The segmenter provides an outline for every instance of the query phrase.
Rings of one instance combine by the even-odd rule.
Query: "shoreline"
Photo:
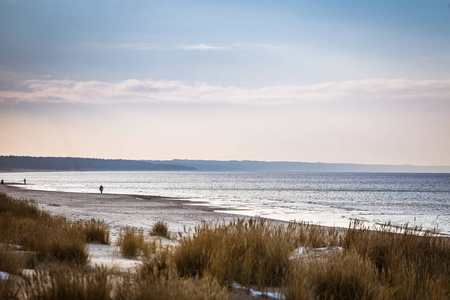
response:
[[[222,222],[231,222],[237,218],[248,219],[248,217],[213,211],[214,207],[196,205],[192,202],[184,199],[153,196],[89,193],[60,192],[25,189],[15,185],[4,184],[0,186],[0,192],[16,199],[29,200],[34,200],[38,207],[54,215],[65,216],[69,221],[89,220],[93,218],[97,220],[103,220],[110,230],[110,245],[104,245],[97,243],[86,243],[90,256],[89,264],[93,267],[103,265],[110,267],[117,267],[121,270],[136,271],[136,267],[142,263],[142,258],[137,257],[129,258],[120,255],[120,247],[116,243],[120,230],[128,226],[143,229],[146,233],[150,232],[154,222],[162,221],[167,223],[172,236],[180,237],[186,234],[190,235],[201,221]],[[319,227],[326,233],[336,234],[341,237],[345,237],[348,228],[326,226],[310,224],[312,229]],[[149,239],[158,239],[162,245],[177,246],[179,240],[157,237],[152,237]],[[321,248],[320,245],[310,249],[314,253],[320,253],[330,251],[329,247]],[[292,222],[279,221],[263,218],[269,223],[288,224]],[[439,240],[448,245],[450,238],[440,236]],[[296,250],[300,254],[307,248],[302,247]],[[34,274],[32,269],[25,271]]]
[[[192,230],[202,221],[231,221],[238,218],[244,219],[253,217],[264,219],[270,222],[289,224],[294,222],[258,216],[250,216],[243,214],[232,214],[236,209],[213,206],[205,202],[190,200],[183,198],[146,195],[73,192],[37,190],[22,187],[24,183],[8,182],[0,186],[0,191],[18,199],[35,200],[38,205],[53,214],[62,215],[73,221],[94,219],[103,220],[110,227],[112,243],[116,239],[120,229],[126,226],[141,228],[148,232],[156,221],[166,222],[169,226],[169,231],[179,234],[183,234],[185,230]],[[309,222],[304,222],[310,225],[324,228],[335,229],[342,233],[347,231],[349,227],[331,226]],[[450,238],[450,234],[439,232],[434,234],[444,238]],[[395,229],[401,229],[401,226],[389,225]],[[379,228],[385,224],[375,224]],[[301,220],[295,223],[302,223]],[[419,232],[426,232],[424,229]]]
[[[29,175],[20,172],[14,175],[3,174],[7,183],[28,189],[82,193],[100,193],[98,189],[101,182],[105,188],[104,193],[112,194],[172,197],[178,200],[186,200],[205,209],[211,206],[219,207],[210,210],[226,214],[234,214],[245,218],[258,216],[268,220],[291,223],[300,222],[322,226],[332,227],[349,228],[349,224],[355,220],[360,220],[367,227],[378,227],[386,225],[394,230],[406,226],[419,228],[423,231],[437,232],[445,236],[450,236],[450,215],[443,213],[446,209],[448,190],[445,184],[449,177],[397,175],[391,176],[380,175],[322,174],[318,175],[268,174],[251,173],[247,174],[220,172],[216,174],[185,173],[179,172],[161,174],[157,172],[115,172],[98,174],[94,172],[76,172],[76,174],[60,174],[56,171],[48,174],[36,173]],[[24,178],[28,179],[27,184],[23,185]]]
[[[202,202],[196,202],[180,198],[175,198],[146,195],[137,195],[98,193],[82,193],[36,190],[21,188],[17,182],[0,185],[0,191],[16,199],[34,200],[39,207],[51,213],[64,216],[72,221],[96,219],[103,220],[110,227],[111,239],[114,243],[120,229],[126,226],[131,226],[149,231],[154,223],[158,221],[163,221],[167,223],[171,232],[183,234],[184,230],[192,229],[203,220],[208,221],[222,220],[229,221],[238,218],[245,218],[245,216],[229,213],[215,212],[221,208],[207,205]]]
[[[24,183],[10,182],[0,186],[0,191],[12,197],[19,199],[34,200],[42,208],[50,213],[64,216],[73,221],[95,219],[104,221],[110,228],[110,236],[113,245],[121,228],[129,226],[143,229],[148,232],[156,221],[165,221],[169,227],[169,231],[178,234],[183,234],[185,230],[192,230],[202,221],[224,221],[228,222],[238,218],[243,219],[254,217],[264,219],[270,222],[286,224],[290,224],[294,222],[255,216],[249,216],[241,214],[233,214],[233,209],[228,209],[224,212],[216,211],[224,208],[210,205],[204,202],[188,200],[181,198],[145,195],[97,193],[86,193],[55,191],[35,190],[21,187]],[[323,228],[336,229],[343,234],[349,227],[330,226],[311,223],[306,224]]]

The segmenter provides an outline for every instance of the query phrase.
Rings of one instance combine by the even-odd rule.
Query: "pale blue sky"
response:
[[[180,158],[209,159],[244,159],[404,164],[450,165],[450,9],[448,1],[421,0],[403,1],[155,1],[59,1],[3,0],[0,4],[0,127],[6,130],[1,133],[0,154],[74,156],[111,158],[165,159]]]

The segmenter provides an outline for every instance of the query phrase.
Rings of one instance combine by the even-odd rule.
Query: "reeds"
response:
[[[6,272],[10,274],[18,274],[20,269],[25,265],[22,261],[20,256],[14,251],[3,245],[0,245],[0,271]]]
[[[251,219],[238,219],[228,224],[224,223],[203,222],[195,228],[194,233],[183,238],[174,253],[175,264],[181,276],[201,276],[206,273],[213,275],[221,282],[228,284],[235,282],[244,285],[257,285],[261,287],[270,286],[279,286],[290,269],[290,254],[297,247],[312,244],[327,246],[333,245],[338,242],[334,232],[304,224],[294,224],[288,225],[271,223],[259,218]]]
[[[17,282],[12,278],[10,278],[6,280],[0,280],[0,299],[6,299],[10,300],[15,299],[22,299],[20,296],[21,290]]]
[[[79,228],[84,234],[86,238],[86,242],[97,242],[106,245],[110,245],[110,230],[103,220],[90,219],[92,220],[81,220],[75,223],[74,226],[78,226]]]
[[[147,273],[130,274],[122,274],[117,282],[117,287],[114,294],[114,299],[139,299],[160,300],[164,299],[183,300],[185,299],[200,300],[210,299],[215,300],[225,300],[232,299],[226,287],[219,284],[217,280],[209,276],[200,278],[198,277],[182,278],[173,270],[166,269],[162,271],[157,271],[156,269]]]
[[[105,267],[96,267],[93,269],[67,267],[67,265],[52,266],[49,272],[39,271],[25,282],[25,289],[26,299],[35,300],[55,300],[64,299],[69,300],[74,299],[95,299],[102,300],[112,299],[113,284],[107,277],[113,272]]]
[[[89,256],[85,244],[86,239],[83,232],[64,217],[58,216],[53,216],[46,212],[38,209],[36,205],[33,201],[16,200],[4,194],[0,193],[0,242],[21,245],[25,250],[34,251],[39,260],[55,259],[61,262],[74,263],[72,264],[83,265],[87,263]]]
[[[336,252],[327,257],[322,257],[317,259],[313,259],[308,268],[307,281],[308,289],[314,298],[323,299],[341,299],[345,300],[362,299],[380,299],[381,293],[381,285],[377,279],[377,274],[375,266],[368,260],[353,252],[343,253],[345,252]]]
[[[127,226],[120,229],[116,243],[116,245],[120,246],[120,251],[123,256],[129,258],[134,258],[138,256],[142,256],[143,258],[147,258],[155,252],[157,247],[157,240],[150,240],[152,241],[145,240],[145,236],[143,228],[136,228]],[[150,236],[154,236],[170,238],[168,227],[167,223],[160,221],[154,223],[150,232],[149,233]]]
[[[160,221],[156,221],[152,226],[150,233],[151,236],[155,236],[164,237],[168,239],[170,239],[170,235],[168,229],[168,225],[166,222]]]
[[[122,255],[130,257],[142,256],[142,265],[133,273],[121,273],[105,268],[88,269],[82,266],[86,263],[84,243],[106,233],[88,235],[86,228],[105,229],[104,223],[96,221],[85,222],[86,226],[68,222],[65,218],[52,216],[39,210],[34,203],[15,200],[0,194],[0,242],[20,245],[45,257],[49,256],[59,261],[70,262],[61,267],[55,266],[48,272],[40,271],[20,287],[12,280],[0,281],[0,298],[15,299],[22,292],[29,299],[228,299],[234,283],[247,287],[266,289],[270,287],[281,292],[288,300],[293,299],[450,299],[450,240],[416,228],[394,228],[388,225],[377,228],[369,228],[358,222],[353,222],[347,230],[321,227],[303,223],[297,224],[286,224],[251,218],[235,220],[231,222],[202,222],[177,242],[170,245],[163,245],[160,240],[145,241],[144,230],[130,227],[121,230],[118,239]],[[0,270],[5,270],[13,274],[20,274],[20,264],[15,253],[9,249],[0,249]],[[292,251],[299,247],[310,250],[294,256]],[[328,251],[317,251],[316,247],[327,247],[340,246]]]
[[[409,228],[408,225],[398,228],[386,224],[374,230],[356,221],[351,223],[344,240],[344,246],[346,250],[355,252],[360,256],[370,261],[377,271],[379,281],[390,298],[403,299],[441,299],[450,298],[450,246],[449,239],[437,236],[432,232],[423,232],[420,227]]]
[[[19,296],[19,288],[12,276],[19,274],[19,272],[24,265],[19,255],[12,249],[6,245],[0,245],[0,271],[5,275],[3,279],[0,279],[0,299],[17,299]]]
[[[143,249],[144,243],[144,233],[143,229],[139,229],[127,226],[127,227],[121,229],[119,233],[117,241],[117,245],[120,246],[120,250],[121,254],[125,257],[135,257],[139,255]]]
[[[161,242],[160,242],[153,241],[149,243],[145,243],[152,249],[145,255],[143,255],[142,264],[138,269],[138,273],[143,277],[147,277],[148,275],[152,275],[152,276],[156,274],[160,275],[169,272],[174,272],[175,270],[173,260],[173,248],[169,245],[163,246]]]

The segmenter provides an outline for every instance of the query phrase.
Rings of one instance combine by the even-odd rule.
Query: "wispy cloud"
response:
[[[0,91],[0,103],[38,102],[55,103],[90,103],[94,104],[133,103],[152,103],[173,102],[196,103],[225,103],[263,105],[286,105],[310,101],[330,102],[341,101],[450,101],[450,80],[416,80],[398,79],[394,80],[382,79],[361,80],[338,82],[327,82],[310,85],[268,86],[257,88],[244,88],[231,86],[227,87],[202,83],[190,84],[178,81],[150,80],[143,80],[131,79],[119,82],[56,80],[40,80],[29,80],[24,83],[29,92],[9,91]]]
[[[199,51],[209,50],[244,49],[255,49],[278,50],[283,50],[296,49],[293,47],[289,47],[281,45],[276,45],[261,43],[248,43],[250,44],[242,43],[234,43],[230,45],[224,46],[210,45],[202,43],[203,44],[187,45],[177,45],[176,48],[183,50],[201,50]]]
[[[216,46],[204,44],[197,44],[193,45],[177,45],[176,47],[177,49],[188,50],[198,50],[202,51],[209,50],[222,50],[227,49],[227,47],[221,46]]]
[[[236,48],[247,49],[258,49],[277,50],[288,50],[295,49],[295,47],[290,47],[282,45],[277,45],[261,43],[252,43],[248,44],[242,43],[234,43],[233,42],[232,47]]]
[[[113,48],[117,49],[140,50],[172,50],[174,49],[188,51],[204,51],[227,50],[239,49],[244,50],[260,49],[265,50],[287,50],[296,49],[295,47],[291,47],[282,45],[278,45],[262,43],[236,43],[225,45],[214,45],[203,43],[188,45],[165,46],[157,45],[149,43],[131,43],[109,44],[94,43],[85,43],[81,44],[82,47],[92,49],[108,49]]]
[[[135,50],[152,50],[159,49],[153,45],[145,43],[139,43],[135,44],[131,43],[132,44],[119,44],[119,47],[122,48],[130,49]]]

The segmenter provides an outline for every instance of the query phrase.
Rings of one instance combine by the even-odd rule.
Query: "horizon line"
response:
[[[107,158],[89,157],[67,156],[41,156],[19,155],[5,155],[1,154],[0,157],[7,157],[48,158],[71,158],[82,159],[105,160],[113,160],[136,161],[170,162],[173,161],[196,161],[219,162],[249,162],[272,163],[293,163],[316,164],[322,164],[345,165],[350,165],[373,166],[393,166],[403,167],[444,168],[450,168],[450,165],[426,165],[404,164],[397,164],[375,163],[365,163],[343,162],[302,161],[276,160],[260,160],[244,159],[240,160],[234,159],[229,160],[213,159],[194,159],[184,158],[162,159],[140,159],[118,158]]]

